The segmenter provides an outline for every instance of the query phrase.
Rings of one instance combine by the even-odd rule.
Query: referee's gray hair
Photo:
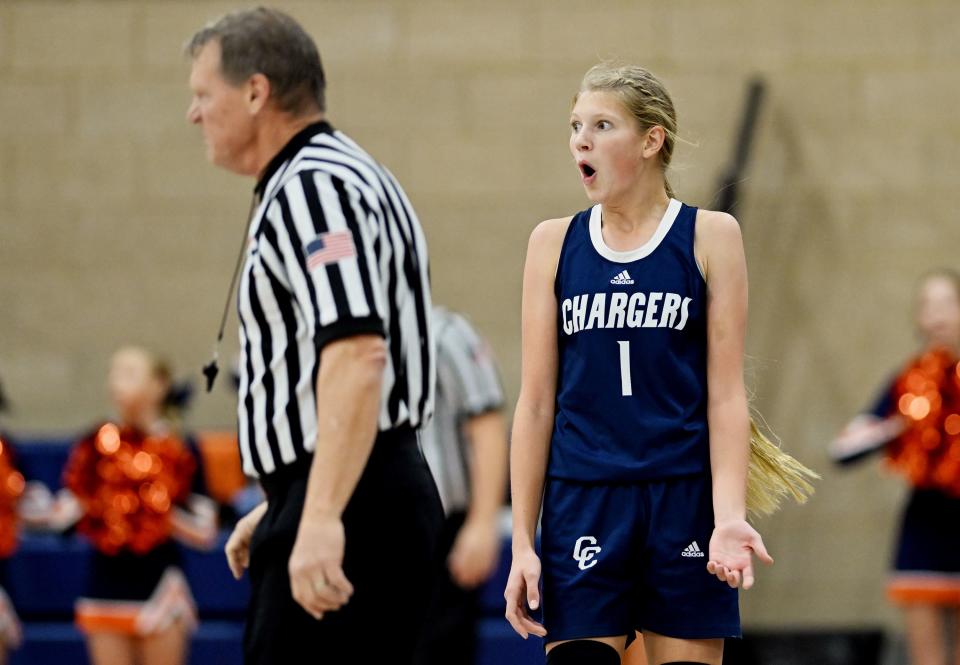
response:
[[[236,86],[258,73],[263,74],[271,83],[271,95],[281,110],[299,115],[316,109],[325,110],[325,78],[318,51],[314,41],[292,17],[278,10],[262,7],[229,13],[209,23],[193,35],[185,46],[185,53],[195,58],[205,45],[212,41],[219,42],[221,50],[221,70],[225,79]]]

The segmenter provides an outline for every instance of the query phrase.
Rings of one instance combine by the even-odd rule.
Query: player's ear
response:
[[[654,125],[647,130],[644,136],[643,151],[643,157],[648,159],[654,157],[660,151],[664,144],[666,136],[665,129],[659,125]]]

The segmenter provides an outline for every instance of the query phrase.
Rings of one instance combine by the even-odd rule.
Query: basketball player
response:
[[[545,636],[548,665],[620,663],[629,634],[642,630],[649,664],[721,664],[724,638],[740,636],[737,587],[753,585],[752,555],[771,563],[760,536],[744,519],[749,446],[749,420],[742,365],[747,309],[746,267],[738,223],[728,214],[695,209],[675,199],[665,176],[676,140],[675,110],[664,86],[642,67],[598,65],[586,73],[572,109],[570,147],[587,195],[596,205],[571,217],[542,222],[530,236],[524,277],[522,385],[514,421],[511,458],[514,526],[512,567],[505,594],[508,620],[519,634]],[[542,565],[532,543],[542,496]],[[543,625],[532,620],[527,610],[539,607],[541,567],[543,576]]]

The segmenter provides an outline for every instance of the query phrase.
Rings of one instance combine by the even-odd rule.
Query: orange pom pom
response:
[[[0,557],[8,557],[15,551],[17,544],[18,527],[17,504],[25,488],[25,479],[12,465],[10,447],[0,438]]]
[[[954,496],[960,496],[960,362],[948,350],[936,349],[927,352],[910,362],[894,383],[893,397],[899,411],[907,423],[906,431],[886,448],[887,460],[890,466],[907,477],[917,487],[938,489]]]
[[[170,512],[173,504],[188,497],[196,463],[183,441],[174,436],[145,436],[136,430],[107,423],[90,436],[80,441],[71,453],[64,476],[64,483],[77,497],[85,510],[77,529],[89,538],[100,551],[111,555],[125,549],[144,554],[169,539],[172,531]]]

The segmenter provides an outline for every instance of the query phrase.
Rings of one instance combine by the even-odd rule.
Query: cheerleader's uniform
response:
[[[196,462],[183,440],[169,434],[147,435],[130,428],[107,423],[77,443],[71,453],[64,475],[64,484],[76,497],[83,512],[77,530],[89,539],[94,546],[87,593],[76,602],[76,623],[83,632],[116,632],[143,637],[162,632],[180,620],[192,630],[196,625],[195,603],[180,565],[179,550],[172,538],[177,534],[172,513],[188,501]]]
[[[892,573],[888,585],[888,597],[897,604],[920,603],[960,607],[960,412],[960,365],[947,352],[928,352],[911,362],[881,395],[871,411],[873,415],[883,418],[899,415],[906,419],[907,427],[903,434],[886,446],[887,463],[911,481],[912,489],[901,519]]]
[[[5,590],[7,573],[6,561],[16,550],[18,538],[18,521],[17,504],[25,488],[24,478],[13,463],[13,450],[8,440],[0,435],[0,645],[10,648],[16,648],[22,642],[22,630],[18,616]]]

